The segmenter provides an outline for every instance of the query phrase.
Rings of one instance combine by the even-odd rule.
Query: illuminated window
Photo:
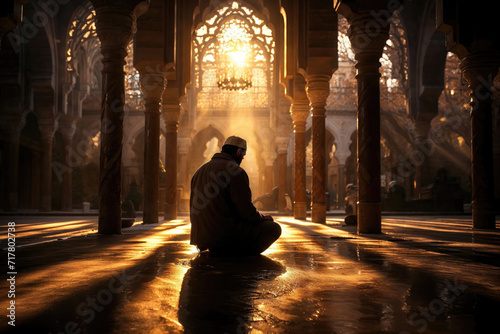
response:
[[[78,68],[76,61],[76,56],[80,49],[93,43],[93,40],[97,39],[95,24],[95,11],[89,1],[87,4],[78,8],[73,15],[73,19],[69,27],[67,35],[66,54],[67,71],[76,71]]]
[[[195,30],[193,38],[193,81],[196,92],[196,107],[200,110],[226,110],[232,108],[255,109],[269,109],[270,89],[273,85],[273,80],[275,53],[275,43],[273,32],[266,23],[266,20],[261,17],[253,10],[237,2],[233,2],[220,8],[200,26]],[[232,91],[221,90],[217,84],[220,78],[219,71],[221,65],[219,61],[220,42],[231,40],[241,44],[240,48],[248,48],[244,55],[251,55],[251,59],[245,59],[248,64],[252,86],[246,90]]]

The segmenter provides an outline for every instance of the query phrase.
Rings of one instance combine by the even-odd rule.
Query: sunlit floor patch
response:
[[[215,258],[199,251],[189,244],[190,223],[186,220],[169,221],[152,226],[136,225],[119,236],[107,237],[92,235],[21,248],[17,254],[20,278],[16,285],[19,309],[17,330],[24,332],[64,332],[67,325],[88,333],[383,333],[419,332],[432,333],[481,333],[495,323],[495,316],[500,308],[500,265],[482,260],[499,256],[500,233],[496,231],[478,233],[471,231],[469,219],[437,218],[407,217],[384,219],[382,235],[357,235],[355,226],[346,226],[337,218],[329,219],[325,225],[286,217],[277,217],[282,229],[282,237],[261,256],[242,258]],[[43,234],[54,227],[54,233],[63,233],[68,222],[59,221],[54,225],[47,219]],[[7,282],[0,282],[0,289],[7,291]]]

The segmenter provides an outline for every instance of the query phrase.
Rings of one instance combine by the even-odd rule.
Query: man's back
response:
[[[252,197],[247,174],[228,153],[216,153],[211,160],[199,168],[191,180],[190,216],[192,225],[191,234],[191,244],[196,245],[203,250],[212,244],[216,244],[228,238],[231,229],[237,220],[243,220],[251,222],[257,222],[262,221],[262,216],[256,209],[251,201]]]

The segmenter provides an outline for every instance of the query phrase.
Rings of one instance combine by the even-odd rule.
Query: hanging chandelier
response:
[[[245,90],[252,86],[252,75],[250,65],[252,58],[252,51],[251,40],[252,36],[248,31],[244,21],[236,19],[231,19],[222,25],[221,30],[217,37],[218,44],[217,49],[217,58],[218,67],[217,84],[220,89],[234,91]]]

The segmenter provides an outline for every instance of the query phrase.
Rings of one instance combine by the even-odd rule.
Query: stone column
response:
[[[379,69],[380,65],[379,60],[382,55],[389,31],[389,25],[378,24],[375,32],[371,28],[375,20],[373,16],[365,11],[352,18],[350,22],[349,37],[355,52],[358,87],[358,128],[357,132],[358,200],[358,233],[381,233],[381,195],[380,191],[381,183],[380,175],[381,171],[380,146],[380,89],[379,80],[380,76]]]
[[[188,155],[191,144],[191,138],[178,138],[177,141],[179,164],[179,178],[178,183],[182,185],[183,191],[181,195],[181,203],[178,203],[179,212],[185,213],[189,212],[189,203],[190,187],[190,183],[188,177]]]
[[[5,173],[3,177],[4,182],[2,191],[3,191],[4,200],[3,207],[5,211],[17,211],[18,207],[18,177],[19,155],[19,142],[21,129],[25,125],[16,117],[6,117],[3,114],[0,120],[1,131],[7,140],[3,143],[2,162]]]
[[[476,229],[495,229],[494,188],[494,182],[492,122],[492,99],[491,99],[493,79],[498,72],[500,60],[498,54],[484,52],[486,53],[469,53],[462,61],[460,66],[467,81],[471,94],[471,149],[472,165],[471,169],[472,173],[472,211],[473,227]]]
[[[181,108],[178,100],[166,99],[164,97],[163,104],[163,114],[166,126],[166,131],[165,135],[166,143],[165,166],[166,171],[165,190],[166,191],[164,207],[164,220],[170,220],[177,219],[177,137],[180,114],[180,110]]]
[[[62,185],[61,208],[64,211],[72,211],[72,170],[76,165],[76,158],[78,162],[83,157],[75,157],[72,153],[77,151],[72,150],[73,138],[76,131],[76,117],[66,116],[59,117],[59,129],[64,141],[64,153],[63,164],[68,167],[62,171]]]
[[[338,168],[337,173],[337,183],[338,187],[337,192],[337,204],[339,208],[344,208],[345,204],[346,186],[345,177],[346,179],[345,172],[345,165],[343,164],[339,164],[337,168]]]
[[[308,74],[306,80],[307,81],[306,90],[310,102],[312,118],[312,149],[313,153],[312,172],[311,216],[311,220],[316,223],[326,223],[326,174],[325,139],[326,101],[329,94],[329,84],[330,76],[324,75]]]
[[[52,207],[52,147],[54,135],[56,127],[53,119],[40,119],[38,122],[41,133],[42,147],[41,178],[41,194],[40,211],[46,212],[51,211]]]
[[[286,201],[285,197],[287,192],[287,160],[288,146],[290,139],[287,137],[279,137],[276,139],[278,154],[278,184],[279,188],[278,203],[278,209],[279,213],[285,213],[286,205]]]
[[[429,140],[427,140],[430,129],[430,123],[431,119],[417,120],[415,123],[415,136],[414,149],[419,152],[419,156],[423,159],[415,167],[415,195],[420,198],[420,192],[422,184],[426,181],[431,180],[430,169],[430,159],[431,159],[430,155],[433,152],[434,148],[430,146]]]
[[[265,164],[265,192],[269,194],[270,193],[272,192],[273,184],[273,168],[274,162],[276,158],[276,152],[267,151],[262,154]],[[264,145],[267,146],[269,145]]]
[[[160,112],[162,97],[166,84],[165,74],[162,72],[153,72],[152,69],[157,68],[156,64],[150,64],[150,66],[139,66],[139,70],[141,77],[141,89],[144,95],[146,109],[145,114],[144,163],[144,199],[143,222],[146,224],[158,223],[159,199],[159,156],[160,116]]]
[[[341,135],[338,139],[337,137],[335,142],[336,148],[334,155],[338,162],[337,171],[338,182],[337,183],[338,187],[337,192],[337,204],[339,208],[344,208],[345,204],[346,186],[345,165],[347,159],[351,154],[349,147],[351,141],[347,135]]]
[[[306,219],[307,213],[306,180],[306,143],[305,138],[306,122],[309,115],[309,101],[301,99],[294,99],[291,106],[291,116],[293,121],[294,141],[294,219]]]
[[[135,17],[131,10],[117,6],[104,6],[96,8],[96,30],[101,43],[101,51],[103,56],[101,118],[100,170],[99,197],[99,209],[98,232],[102,234],[121,234],[121,175],[124,105],[125,101],[124,72],[125,58],[127,54],[126,49],[133,36],[133,29]]]

